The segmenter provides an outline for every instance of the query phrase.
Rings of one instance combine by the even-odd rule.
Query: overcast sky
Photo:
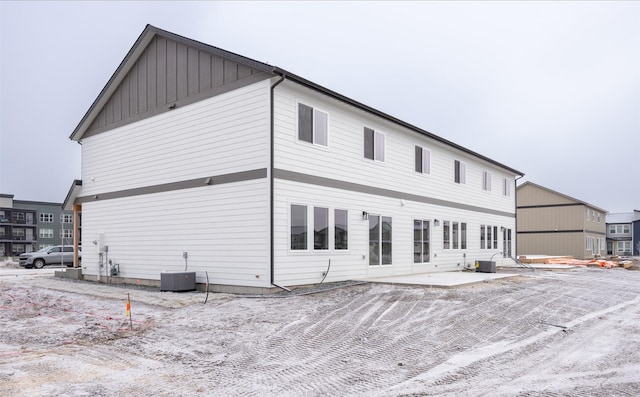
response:
[[[73,180],[80,178],[80,146],[68,138],[144,28],[148,24],[285,69],[525,173],[524,181],[531,181],[612,212],[628,212],[640,206],[640,2],[378,2],[98,2],[22,2],[0,1],[0,193],[15,195],[16,200],[63,202]]]

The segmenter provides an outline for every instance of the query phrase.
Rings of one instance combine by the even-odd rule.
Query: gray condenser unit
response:
[[[491,273],[496,273],[496,262],[494,261],[476,261],[476,272]]]
[[[177,292],[188,291],[192,291],[196,289],[195,283],[196,279],[196,275],[195,272],[173,272],[169,273],[161,273],[161,291],[168,291]]]

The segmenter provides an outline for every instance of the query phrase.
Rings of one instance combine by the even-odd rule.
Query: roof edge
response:
[[[607,210],[601,208],[584,201],[568,195],[559,192],[554,190],[532,182],[531,181],[527,181],[517,186],[517,190],[527,185],[531,185],[561,196],[568,199],[572,200],[589,207],[596,209],[605,214],[605,215],[609,213]]]
[[[423,129],[376,109],[313,82],[279,67],[274,67],[273,72],[286,78],[296,82],[308,88],[318,91],[335,99],[351,105],[386,120],[426,136],[430,138],[488,162],[522,177],[524,173],[478,153]]]

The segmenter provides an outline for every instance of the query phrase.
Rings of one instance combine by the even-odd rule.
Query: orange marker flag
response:
[[[127,296],[126,311],[126,317],[128,317],[130,321],[130,328],[132,331],[132,322],[130,308],[131,310],[130,301],[130,295],[128,292]]]

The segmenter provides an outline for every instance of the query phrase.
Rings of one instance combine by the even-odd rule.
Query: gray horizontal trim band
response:
[[[515,217],[514,213],[500,211],[444,200],[386,189],[321,177],[286,170],[274,169],[273,174],[274,178],[296,182],[350,191],[374,195],[407,200],[463,210],[478,212],[507,217]]]
[[[559,207],[580,206],[584,206],[584,204],[580,203],[566,203],[562,204],[554,204],[536,205],[522,206],[518,206],[517,209],[521,209],[540,208],[548,208]]]
[[[218,185],[230,183],[266,178],[267,176],[267,168],[258,169],[216,176],[206,177],[157,185],[111,192],[101,193],[94,195],[78,197],[75,202],[76,204],[81,203],[135,196],[172,191],[206,186],[209,185]]]
[[[606,233],[595,231],[577,229],[575,230],[550,230],[528,231],[518,231],[517,234],[559,234],[580,233],[586,233],[606,236]]]
[[[584,233],[584,230],[577,229],[575,230],[550,230],[528,231],[518,231],[517,234],[557,234],[578,233]]]

